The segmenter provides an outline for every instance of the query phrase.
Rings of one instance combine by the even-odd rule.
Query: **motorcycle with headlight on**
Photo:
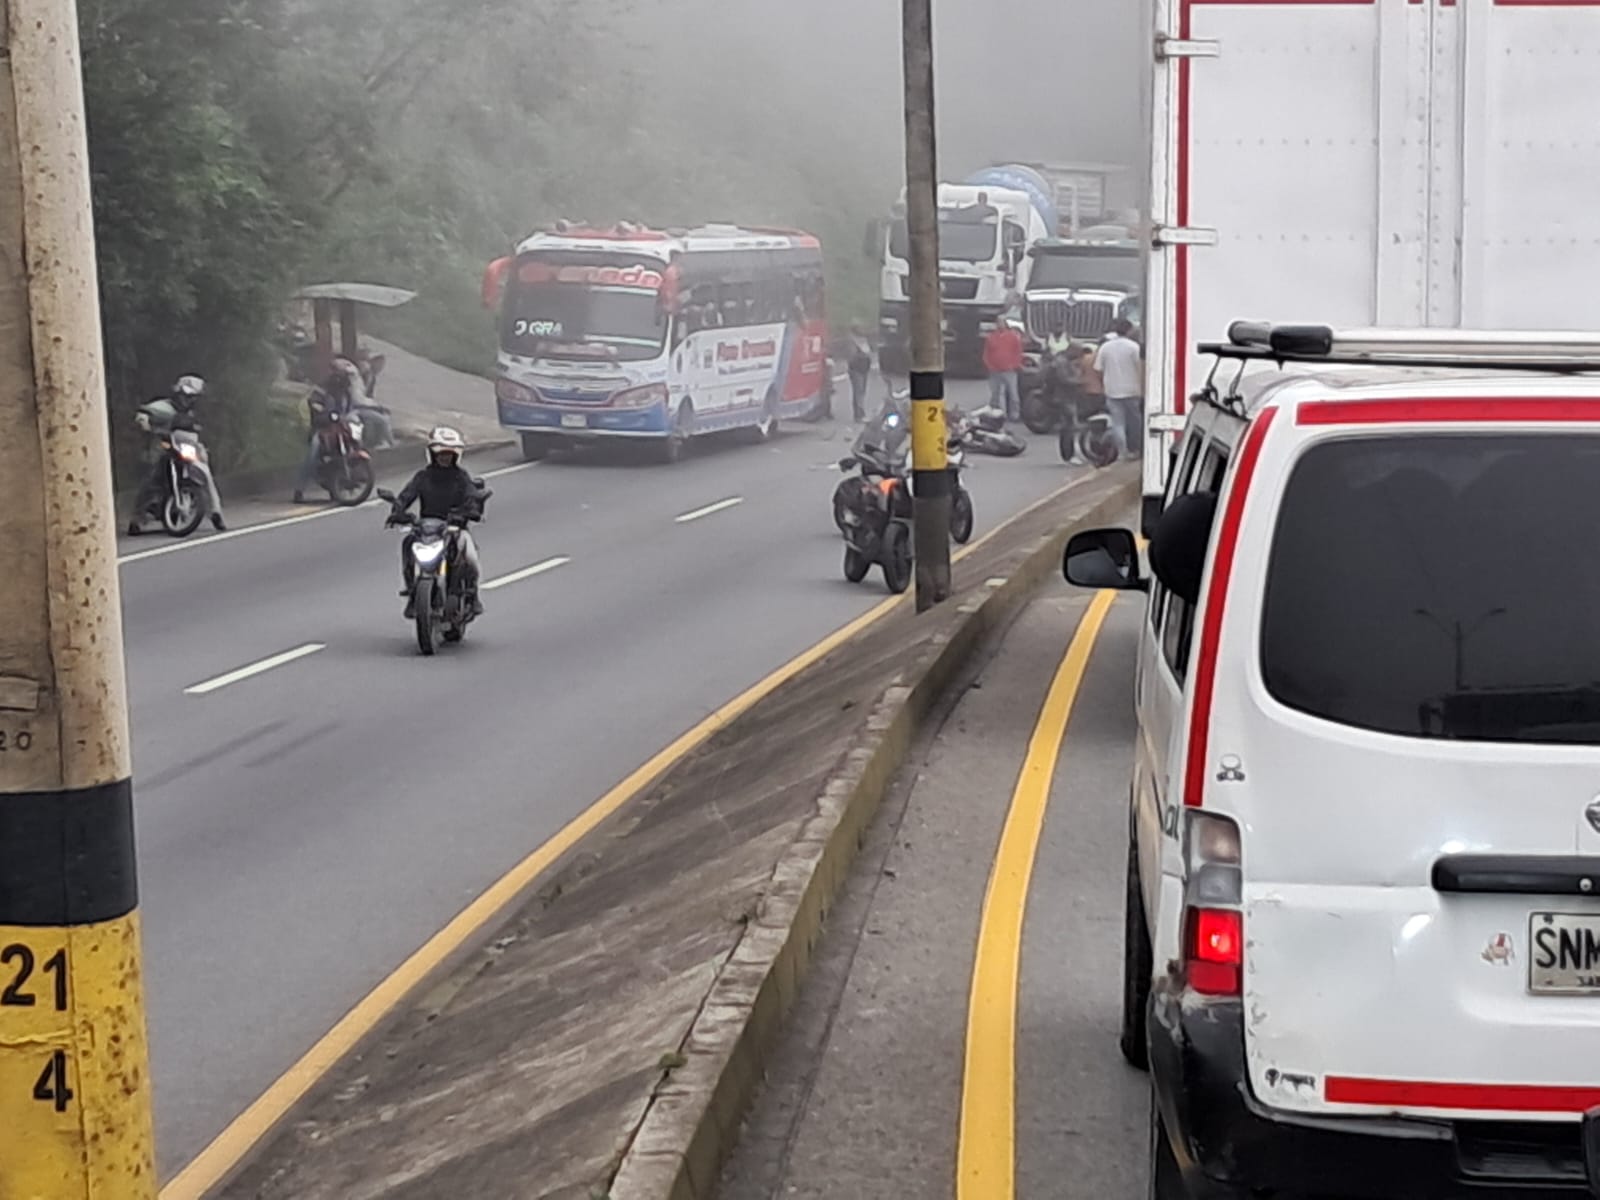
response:
[[[459,570],[458,545],[468,523],[482,520],[483,506],[494,493],[481,485],[470,509],[456,509],[445,519],[423,517],[395,509],[396,495],[381,488],[376,494],[392,506],[386,524],[408,528],[411,538],[409,552],[415,573],[412,595],[417,645],[423,656],[434,656],[441,641],[450,645],[461,642],[475,617],[463,570]]]

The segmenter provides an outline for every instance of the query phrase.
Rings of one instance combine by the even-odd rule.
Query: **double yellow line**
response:
[[[1116,595],[1110,591],[1097,594],[1089,605],[1051,685],[1029,743],[995,859],[984,902],[971,985],[957,1159],[957,1200],[1013,1200],[1015,1188],[1015,1100],[1016,1022],[1023,927],[1030,882],[1062,740],[1097,639]]]

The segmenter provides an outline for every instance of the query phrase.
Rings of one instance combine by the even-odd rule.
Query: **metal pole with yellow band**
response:
[[[947,462],[942,305],[937,214],[937,165],[931,0],[903,0],[903,22],[909,269],[913,482],[917,611],[926,611],[949,597],[951,590],[950,530],[953,492]]]
[[[0,456],[0,896],[0,1196],[7,1200],[149,1200],[156,1194],[134,857],[129,748],[110,464],[77,23],[74,0],[0,0],[6,55],[0,59]]]

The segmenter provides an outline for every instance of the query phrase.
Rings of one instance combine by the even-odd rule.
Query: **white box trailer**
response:
[[[1146,0],[1153,9],[1155,66],[1151,94],[1151,224],[1145,335],[1149,424],[1144,460],[1145,530],[1159,511],[1172,445],[1188,396],[1204,383],[1211,365],[1194,352],[1197,342],[1225,340],[1228,322],[1241,317],[1363,326],[1600,330],[1600,0]]]

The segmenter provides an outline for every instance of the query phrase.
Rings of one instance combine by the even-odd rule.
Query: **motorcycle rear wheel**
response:
[[[1045,435],[1055,432],[1060,424],[1060,415],[1053,405],[1049,403],[1040,389],[1025,394],[1022,400],[1022,418],[1026,427],[1034,434]]]
[[[437,634],[434,609],[434,580],[425,576],[417,579],[414,586],[415,620],[416,637],[419,650],[423,656],[434,656],[437,645]]]
[[[197,481],[184,480],[180,483],[178,493],[167,495],[161,510],[162,523],[167,533],[175,538],[186,538],[198,528],[206,515],[206,497],[204,489]]]
[[[347,507],[356,507],[366,502],[371,496],[376,484],[375,475],[369,459],[358,459],[348,463],[331,478],[327,489],[331,498],[336,504]]]
[[[1117,460],[1118,450],[1116,439],[1108,428],[1103,430],[1092,427],[1083,431],[1079,437],[1079,450],[1085,459],[1098,468],[1108,467]]]
[[[963,487],[958,487],[952,500],[951,529],[952,540],[960,546],[968,543],[974,530],[975,514],[971,494]]]
[[[914,573],[914,563],[909,529],[901,522],[893,522],[886,532],[881,553],[882,570],[886,586],[890,592],[897,595],[905,593],[910,587]]]

